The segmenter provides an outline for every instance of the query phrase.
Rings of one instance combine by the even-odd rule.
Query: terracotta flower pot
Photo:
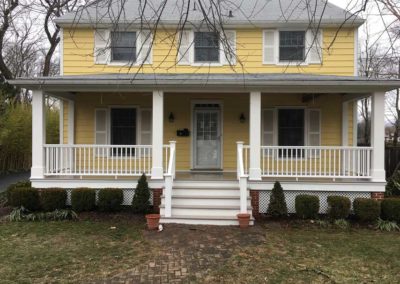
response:
[[[158,229],[160,217],[160,214],[148,214],[146,215],[145,215],[147,223],[147,226],[149,230],[154,230]]]
[[[241,214],[237,214],[237,216],[239,223],[239,227],[242,228],[247,228],[249,226],[250,218],[250,214],[244,213],[239,213]]]

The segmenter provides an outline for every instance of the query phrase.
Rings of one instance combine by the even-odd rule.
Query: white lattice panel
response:
[[[356,198],[370,198],[370,192],[330,192],[298,191],[284,191],[288,210],[288,213],[295,213],[295,200],[296,196],[302,194],[315,195],[319,197],[320,203],[320,213],[326,213],[328,208],[327,197],[332,195],[341,196],[345,196],[350,198],[351,202]],[[259,213],[266,213],[269,204],[271,191],[259,191]]]

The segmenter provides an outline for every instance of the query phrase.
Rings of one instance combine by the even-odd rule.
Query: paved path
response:
[[[30,175],[30,172],[22,172],[18,173],[14,173],[6,175],[0,175],[0,192],[5,191],[9,185],[10,185],[19,181],[28,180]]]
[[[210,283],[218,283],[225,281],[222,279],[216,279],[211,276],[210,272],[221,266],[225,260],[229,258],[242,247],[259,244],[265,242],[265,230],[257,226],[244,230],[234,227],[200,226],[178,225],[168,224],[162,233],[146,231],[144,237],[149,243],[149,246],[157,251],[151,260],[109,279],[103,280],[95,283]]]

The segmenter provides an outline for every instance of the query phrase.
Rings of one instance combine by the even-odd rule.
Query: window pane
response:
[[[132,61],[132,62],[136,61],[136,32],[112,32],[111,35],[112,58],[113,61]]]
[[[217,33],[209,32],[195,32],[195,38],[194,42],[195,46],[195,62],[219,62],[219,36]]]
[[[305,31],[282,31],[278,34],[280,35],[279,60],[282,61],[304,61],[305,57]]]
[[[111,109],[111,145],[136,145],[136,109],[124,108],[119,109]],[[114,152],[114,154],[123,154],[123,150],[118,152]]]

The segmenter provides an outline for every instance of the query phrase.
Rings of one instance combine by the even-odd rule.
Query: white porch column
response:
[[[64,102],[61,98],[59,101],[60,112],[59,110],[59,144],[64,144]]]
[[[74,101],[70,100],[68,102],[68,143],[69,145],[73,145],[75,143],[74,134],[74,128],[75,130],[74,123],[75,119],[74,118],[75,116]]]
[[[371,146],[373,147],[372,160],[372,180],[384,182],[385,180],[384,158],[385,144],[385,117],[384,119],[385,111],[385,92],[376,92],[371,94],[371,105],[372,103],[371,112]]]
[[[45,144],[46,140],[46,127],[45,104],[45,98],[44,94],[42,90],[34,90],[32,93],[32,159],[31,178],[44,178],[44,149],[43,145]]]
[[[250,139],[250,156],[249,179],[252,180],[261,180],[260,156],[261,150],[261,92],[250,92],[250,123],[249,125],[250,131],[249,135]]]
[[[152,168],[151,179],[163,179],[163,120],[164,116],[163,112],[164,106],[164,96],[163,91],[153,91],[152,125]]]

